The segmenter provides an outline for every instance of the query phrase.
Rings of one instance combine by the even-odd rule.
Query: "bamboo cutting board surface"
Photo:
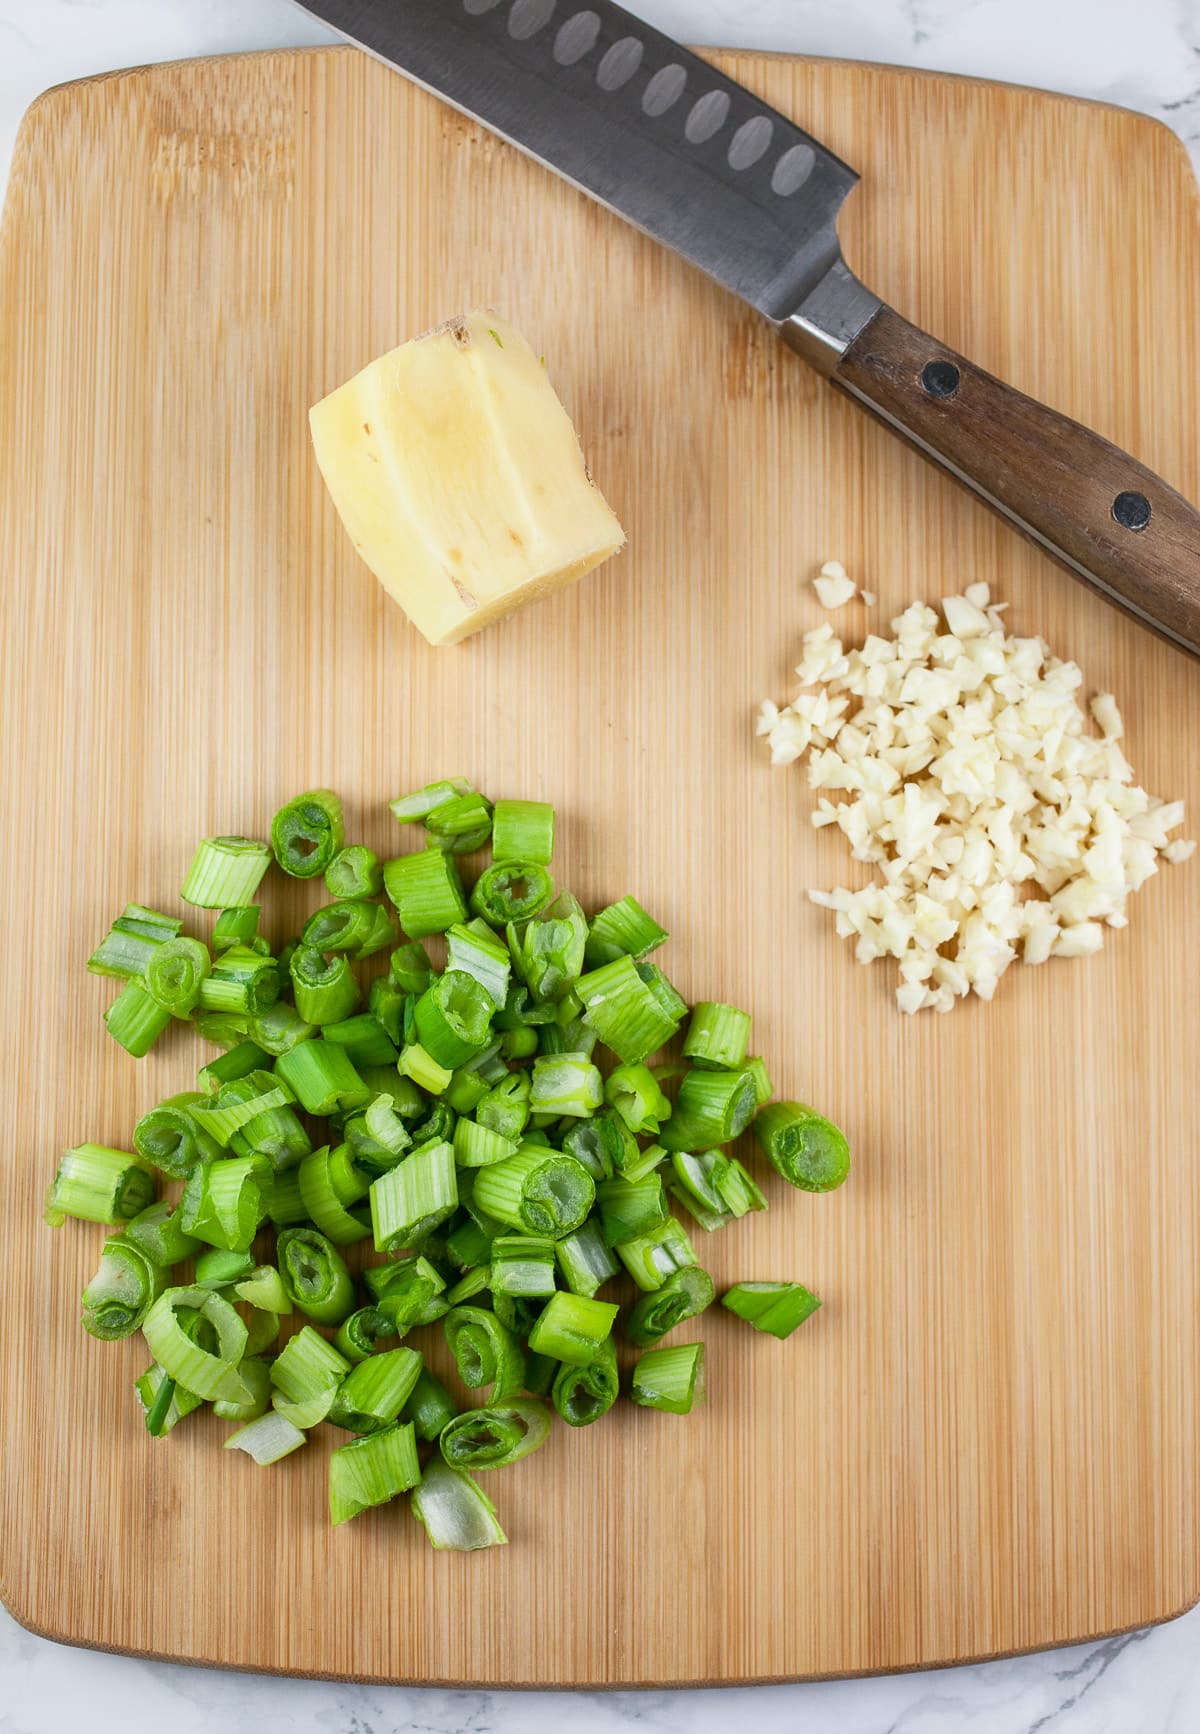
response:
[[[995,1004],[904,1021],[883,968],[860,969],[801,890],[843,879],[842,840],[811,832],[803,774],[771,771],[750,732],[758,699],[787,696],[800,633],[823,618],[801,580],[834,555],[882,599],[872,621],[979,577],[1125,707],[1129,753],[1146,788],[1200,810],[1200,669],[1100,604],[828,389],[718,289],[473,125],[350,50],[263,55],[144,70],[50,92],[26,119],[0,242],[0,545],[4,550],[5,905],[14,916],[2,986],[7,1084],[0,1242],[6,1279],[0,1575],[5,1603],[34,1630],[82,1644],[238,1666],[389,1680],[557,1685],[716,1683],[911,1667],[1075,1640],[1179,1613],[1200,1591],[1197,1406],[1200,927],[1196,866],[1163,872],[1098,959],[1010,973]],[[224,1429],[209,1416],[149,1442],[130,1390],[145,1349],[92,1342],[75,1323],[102,1231],[42,1228],[39,1205],[61,1148],[84,1139],[125,1144],[137,1114],[190,1081],[202,1050],[184,1035],[138,1065],[103,1035],[110,986],[84,974],[86,954],[127,898],[172,907],[196,837],[214,830],[257,831],[288,794],[325,783],[344,792],[353,837],[394,850],[385,798],[436,775],[460,771],[489,791],[559,804],[559,877],[593,905],[633,890],[673,932],[662,962],[685,994],[747,1005],[780,1093],[810,1099],[848,1128],[857,1166],[841,1193],[816,1200],[773,1185],[773,1210],[703,1244],[715,1279],[799,1277],[824,1296],[824,1310],[785,1346],[720,1313],[707,1319],[711,1401],[689,1420],[628,1409],[488,1480],[512,1544],[485,1556],[435,1556],[400,1502],[332,1533],[325,1518],[325,1437],[269,1473],[217,1449]],[[866,67],[735,54],[721,62],[864,169],[843,227],[851,263],[910,318],[1141,455],[1186,493],[1200,494],[1200,210],[1183,150],[1163,129],[1129,114],[1015,90]],[[455,311],[489,302],[516,319],[545,354],[631,546],[580,586],[449,652],[428,649],[352,555],[310,457],[306,408],[375,355]],[[300,895],[269,905],[272,933],[293,925]]]

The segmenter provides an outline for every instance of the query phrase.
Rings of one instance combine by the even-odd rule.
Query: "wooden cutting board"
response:
[[[1149,790],[1200,806],[1200,669],[1103,606],[830,391],[722,292],[508,148],[359,54],[330,50],[145,69],[50,92],[21,131],[0,246],[0,464],[6,836],[0,896],[13,917],[1,990],[6,1051],[0,1568],[6,1605],[32,1629],[75,1643],[243,1667],[398,1681],[558,1685],[723,1683],[914,1667],[1067,1642],[1178,1614],[1200,1591],[1197,1400],[1200,1149],[1198,867],[1163,872],[1098,959],[1011,972],[995,1004],[904,1021],[883,968],[861,969],[801,893],[844,877],[841,839],[811,832],[803,775],[770,771],[751,727],[759,698],[787,696],[801,631],[822,618],[802,580],[833,555],[881,597],[873,620],[979,577],[1125,706],[1130,756]],[[712,1400],[690,1420],[626,1410],[489,1480],[512,1544],[483,1557],[435,1556],[401,1504],[331,1533],[325,1514],[325,1438],[270,1473],[222,1453],[211,1416],[149,1442],[130,1392],[144,1349],[92,1342],[74,1321],[101,1232],[41,1227],[39,1205],[61,1148],[86,1138],[123,1144],[138,1113],[191,1080],[200,1045],[182,1037],[136,1065],[103,1036],[109,988],[82,971],[89,948],[127,898],[171,905],[200,833],[261,829],[283,797],[321,783],[344,791],[355,837],[394,849],[387,796],[453,771],[491,791],[558,802],[561,879],[594,903],[633,890],[673,931],[663,962],[686,994],[746,1004],[781,1092],[811,1099],[849,1129],[857,1166],[843,1192],[817,1200],[774,1186],[772,1212],[703,1244],[715,1279],[799,1277],[824,1296],[824,1311],[784,1346],[721,1314],[706,1320]],[[864,169],[843,228],[851,262],[909,317],[1135,451],[1191,496],[1200,493],[1200,210],[1183,149],[1162,127],[1129,114],[1012,89],[868,67],[727,54],[720,62]],[[629,553],[572,590],[453,651],[427,649],[351,553],[311,460],[305,410],[368,359],[453,312],[483,302],[505,309],[544,351],[630,539]],[[271,907],[272,931],[288,931],[303,898]]]

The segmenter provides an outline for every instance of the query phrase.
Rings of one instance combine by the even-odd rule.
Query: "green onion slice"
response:
[[[277,1245],[278,1268],[287,1294],[296,1307],[308,1317],[321,1324],[338,1325],[354,1308],[354,1288],[347,1266],[333,1243],[315,1228],[288,1228],[279,1234]]]
[[[411,1497],[411,1509],[425,1529],[433,1548],[466,1551],[507,1544],[507,1538],[498,1521],[494,1505],[466,1472],[451,1468],[440,1456],[434,1456],[427,1464]]]
[[[166,941],[156,948],[147,964],[144,979],[147,990],[158,1005],[172,1016],[182,1018],[188,1017],[199,1001],[202,983],[211,971],[212,961],[207,947],[197,939],[180,936]]]
[[[809,1192],[826,1192],[841,1186],[850,1170],[850,1152],[845,1136],[835,1125],[801,1102],[781,1101],[762,1109],[754,1120],[754,1133],[761,1149],[778,1173],[793,1186]]]
[[[400,1347],[389,1351],[373,1353],[359,1360],[341,1382],[328,1417],[331,1422],[359,1434],[377,1431],[394,1423],[412,1394],[423,1365],[422,1354],[408,1347]]]
[[[378,856],[364,845],[351,845],[340,850],[330,863],[325,873],[325,885],[331,896],[339,900],[360,900],[379,896],[383,888],[382,866]]]
[[[615,1347],[610,1339],[600,1346],[594,1359],[583,1365],[561,1364],[556,1372],[551,1389],[552,1402],[558,1414],[569,1426],[578,1427],[589,1425],[599,1419],[613,1407],[619,1394],[619,1378]]]
[[[704,1343],[693,1343],[666,1348],[652,1349],[642,1355],[635,1365],[630,1395],[635,1403],[676,1414],[686,1414],[704,1398]]]
[[[715,1292],[711,1277],[699,1265],[678,1269],[656,1290],[643,1294],[631,1310],[625,1322],[625,1334],[629,1341],[639,1347],[649,1347],[682,1322],[696,1316],[712,1304]]]
[[[329,1504],[331,1523],[337,1526],[369,1508],[383,1504],[417,1484],[421,1475],[414,1432],[409,1423],[396,1423],[391,1426],[338,1448],[331,1454],[329,1464]]]
[[[449,1422],[440,1433],[439,1446],[444,1459],[451,1468],[472,1471],[479,1471],[504,1467],[537,1450],[549,1437],[552,1413],[545,1403],[528,1397],[515,1397],[503,1403],[492,1403],[485,1407],[464,1412]]]
[[[639,960],[664,943],[670,937],[631,895],[600,911],[591,921],[586,951],[586,962],[592,970],[625,956]]]
[[[553,858],[555,832],[555,809],[551,804],[534,801],[503,800],[495,803],[492,818],[492,851],[495,862],[524,861],[546,866]]]
[[[478,1307],[463,1305],[452,1308],[441,1321],[446,1341],[464,1384],[473,1389],[492,1386],[491,1401],[495,1403],[522,1390],[524,1375],[524,1356],[519,1344],[495,1314]]]
[[[529,1345],[532,1350],[569,1364],[586,1365],[595,1359],[600,1347],[609,1337],[619,1309],[616,1304],[560,1291],[552,1296],[539,1316],[529,1336]]]
[[[495,929],[530,920],[551,902],[555,894],[554,882],[545,867],[533,861],[507,861],[489,866],[477,879],[471,898],[471,909]]]
[[[818,1297],[802,1285],[794,1282],[748,1282],[734,1285],[722,1297],[721,1304],[737,1316],[751,1323],[755,1329],[785,1339],[820,1307],[821,1303]]]
[[[44,1218],[49,1226],[59,1227],[67,1217],[116,1226],[130,1221],[154,1201],[154,1181],[136,1156],[92,1143],[85,1143],[64,1153],[46,1199]]]
[[[247,1342],[247,1328],[226,1298],[198,1286],[168,1288],[153,1302],[142,1326],[143,1335],[155,1361],[176,1384],[206,1400],[248,1401],[250,1393],[238,1370]],[[181,1315],[196,1314],[210,1328],[213,1347],[209,1349],[186,1330]]]
[[[480,1207],[498,1221],[524,1232],[558,1239],[580,1227],[590,1213],[597,1192],[592,1178],[575,1158],[527,1143],[516,1155],[479,1171],[474,1196]]]
[[[241,1450],[260,1466],[273,1464],[306,1444],[306,1434],[276,1410],[270,1410],[234,1432],[224,1442],[224,1448]]]
[[[329,790],[313,790],[294,798],[278,811],[272,821],[270,833],[271,846],[277,862],[292,877],[307,879],[323,875],[345,843],[343,814],[340,799]],[[245,902],[249,899],[239,898],[228,901]]]
[[[264,843],[238,836],[222,836],[204,839],[199,845],[180,893],[182,899],[194,906],[217,909],[247,905],[251,903],[270,863],[271,853]]]
[[[137,1244],[118,1234],[109,1238],[102,1249],[98,1270],[82,1293],[82,1323],[85,1330],[101,1340],[117,1340],[133,1334],[143,1323],[151,1305],[165,1287],[166,1272],[153,1262]]]

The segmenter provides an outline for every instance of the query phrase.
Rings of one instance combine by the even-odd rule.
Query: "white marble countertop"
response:
[[[1200,1609],[1174,1624],[1088,1646],[958,1670],[837,1683],[713,1692],[534,1695],[382,1689],[228,1674],[64,1649],[27,1634],[0,1609],[0,1734],[287,1734],[545,1734],[566,1721],[574,1734],[596,1734],[629,1726],[669,1734],[722,1734],[746,1715],[760,1734],[955,1734],[963,1727],[990,1734],[1191,1734],[1200,1724]],[[1200,166],[1200,0],[629,0],[635,10],[682,39],[857,57],[972,73],[1100,97],[1149,111],[1178,129]],[[218,52],[329,41],[331,36],[284,0],[0,0],[0,184],[21,113],[37,92],[54,83],[118,66]]]

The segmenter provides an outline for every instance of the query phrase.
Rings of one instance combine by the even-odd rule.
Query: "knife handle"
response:
[[[884,306],[853,340],[832,372],[833,381],[964,483],[1067,566],[1097,592],[1186,651],[1200,657],[1200,512],[1147,468],[1098,435],[989,375]]]

